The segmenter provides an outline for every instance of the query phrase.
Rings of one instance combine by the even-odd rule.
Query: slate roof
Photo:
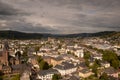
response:
[[[117,73],[117,69],[116,71],[113,67],[110,67],[104,70],[104,72],[108,74],[112,74]]]
[[[37,73],[41,76],[43,76],[49,74],[61,74],[55,69],[50,69],[46,70],[41,70]]]
[[[21,70],[19,71],[24,70],[30,70],[30,68],[26,65],[28,64],[19,64],[17,65],[13,65],[11,66],[12,70]]]
[[[66,62],[62,62],[62,64],[58,65],[55,66],[56,69],[66,70],[69,69],[77,67],[73,65],[75,64],[68,63]]]

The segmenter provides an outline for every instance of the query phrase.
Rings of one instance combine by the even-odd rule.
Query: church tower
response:
[[[4,65],[7,65],[8,67],[9,63],[8,59],[9,53],[9,49],[8,42],[6,42],[4,43],[3,54],[3,59]]]

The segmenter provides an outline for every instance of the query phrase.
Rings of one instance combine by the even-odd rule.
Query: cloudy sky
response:
[[[40,33],[44,33],[63,34],[82,33],[94,32],[105,31],[120,31],[120,0],[0,0],[0,30],[14,30],[26,32]]]

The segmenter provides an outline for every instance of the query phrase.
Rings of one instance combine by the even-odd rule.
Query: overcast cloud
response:
[[[120,0],[0,0],[0,30],[14,30],[28,32],[48,33],[59,34],[65,34],[80,33],[106,31],[120,31]]]

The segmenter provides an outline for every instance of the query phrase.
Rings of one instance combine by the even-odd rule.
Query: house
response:
[[[44,56],[42,57],[44,61],[45,61],[49,64],[51,64],[51,59],[54,57],[48,56]]]
[[[52,76],[55,74],[60,74],[57,70],[53,69],[49,69],[47,70],[40,70],[37,74],[37,79],[44,80],[52,80]]]
[[[109,76],[111,76],[115,78],[119,78],[118,77],[119,72],[112,67],[110,67],[106,69],[102,72],[105,73]]]
[[[65,60],[63,58],[59,56],[57,57],[44,56],[41,58],[45,59],[43,60],[54,66],[56,66],[56,65],[61,63]]]
[[[31,71],[31,69],[28,65],[30,64],[20,64],[16,65],[11,65],[12,72],[11,73],[17,74],[22,73],[26,70],[27,71]]]
[[[81,50],[77,50],[73,53],[78,57],[84,58],[82,57],[84,57],[84,53],[83,49],[79,49]]]
[[[30,72],[28,71],[24,71],[20,78],[20,80],[30,80]]]
[[[101,62],[101,66],[105,68],[109,68],[110,67],[110,63],[106,62]]]
[[[77,63],[82,62],[80,60],[71,54],[61,54],[60,57],[61,57],[65,60],[69,60],[67,61],[71,60],[75,62],[79,62]]]
[[[10,66],[2,66],[2,71],[4,74],[8,74],[11,73],[12,70]]]
[[[32,64],[34,67],[39,68],[38,61],[37,60],[37,56],[31,56],[28,60],[28,62]]]
[[[86,78],[94,74],[94,73],[89,70],[89,69],[86,68],[79,71],[79,76],[83,78]]]
[[[55,66],[62,63],[64,60],[62,57],[55,57],[57,58],[53,58],[51,59],[51,63],[54,67]]]
[[[102,60],[102,54],[101,54],[95,53],[97,54],[93,54],[93,56],[92,56],[94,60],[97,59],[98,60]]]
[[[71,63],[66,62],[62,62],[60,65],[57,65],[53,68],[57,70],[62,74],[60,75],[68,75],[76,71],[77,70],[77,66]]]

